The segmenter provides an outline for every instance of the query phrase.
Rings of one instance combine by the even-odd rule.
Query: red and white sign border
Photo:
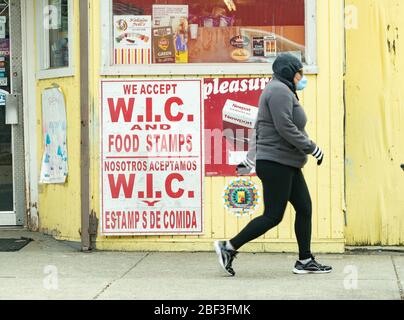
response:
[[[100,202],[100,234],[105,237],[124,236],[163,236],[178,235],[182,236],[186,235],[193,236],[200,236],[204,235],[204,185],[205,169],[204,158],[205,152],[204,125],[204,82],[203,78],[183,78],[167,79],[129,78],[121,78],[113,79],[106,78],[100,80],[100,86],[99,90],[100,98],[99,121],[100,151],[100,162],[99,187],[101,191]],[[103,87],[105,83],[115,83],[118,82],[198,82],[200,85],[200,111],[201,113],[200,120],[201,140],[200,138],[201,158],[200,156],[201,176],[200,184],[201,190],[201,230],[193,231],[170,231],[148,232],[119,232],[115,231],[111,232],[106,232],[103,223],[104,201],[103,170],[104,149],[103,144],[103,101],[104,103]]]

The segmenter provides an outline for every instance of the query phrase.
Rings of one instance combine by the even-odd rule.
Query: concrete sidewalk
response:
[[[215,253],[145,253],[96,252],[90,253],[82,253],[65,243],[56,241],[50,237],[24,231],[8,231],[0,230],[0,238],[17,237],[29,237],[35,240],[18,253],[0,253],[0,299],[144,299],[148,300],[161,299],[183,299],[187,300],[200,299],[214,300],[231,299],[241,300],[256,299],[260,300],[283,299],[404,299],[404,254],[396,253],[329,255],[318,255],[318,261],[334,266],[334,272],[328,275],[313,275],[295,276],[291,271],[294,265],[296,256],[288,254],[240,254],[233,264],[238,276],[231,278],[225,276],[219,267]]]

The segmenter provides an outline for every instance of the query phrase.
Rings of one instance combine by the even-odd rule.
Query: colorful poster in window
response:
[[[252,52],[254,57],[264,57],[265,55],[265,48],[264,37],[253,37],[252,46]]]
[[[5,39],[6,37],[6,29],[7,17],[5,16],[0,16],[0,39]]]
[[[236,166],[244,160],[247,154],[250,140],[255,124],[258,112],[259,99],[270,78],[206,78],[204,82],[205,116],[205,174],[208,176],[236,176]]]
[[[156,28],[153,28],[153,63],[175,63],[175,56],[176,56],[174,44],[174,37],[172,27],[160,27]]]
[[[3,90],[0,89],[0,106],[5,106],[6,104],[6,95],[9,94],[7,91]]]
[[[46,89],[42,95],[42,119],[43,131],[44,149],[40,177],[40,183],[45,184],[65,184],[68,173],[67,133],[66,131],[67,125],[65,103],[65,98],[63,92],[58,88],[54,88],[50,89]]]
[[[176,63],[188,63],[188,20],[189,12],[188,5],[153,5],[153,27],[172,27],[174,39],[175,51],[175,59]]]
[[[0,39],[0,56],[2,57],[6,57],[10,56],[10,43],[9,39]]]
[[[305,62],[306,40],[306,28],[305,21],[309,21],[310,14],[305,5],[306,0],[251,0],[217,1],[195,0],[190,1],[120,0],[112,0],[112,7],[114,15],[152,15],[153,27],[172,27],[176,49],[176,63],[211,63],[215,64],[228,63],[246,64],[251,63],[272,63],[277,55],[282,52],[293,52]],[[233,38],[243,39],[242,46],[234,47]]]
[[[118,79],[120,80],[102,80],[101,85],[101,124],[102,128],[101,173],[102,188],[101,205],[101,230],[104,235],[168,235],[180,234],[197,235],[203,232],[202,200],[203,192],[203,118],[202,79],[172,80]]]
[[[152,40],[151,31],[151,16],[136,16],[114,16],[114,64],[151,64],[152,60],[151,55]]]

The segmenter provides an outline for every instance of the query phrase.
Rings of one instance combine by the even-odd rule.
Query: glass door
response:
[[[13,153],[13,130],[12,126],[7,124],[6,107],[6,96],[11,90],[10,65],[11,60],[10,57],[10,31],[9,1],[0,0],[0,225],[16,225],[16,218],[14,202],[14,186]]]
[[[3,212],[8,212],[6,213],[14,212],[13,191],[13,179],[12,156],[12,133],[11,126],[6,124],[5,105],[4,99],[0,99],[0,214]],[[5,93],[0,91],[0,97],[5,95]]]

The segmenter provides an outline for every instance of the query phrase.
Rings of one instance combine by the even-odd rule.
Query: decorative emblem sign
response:
[[[224,192],[223,197],[225,208],[230,212],[240,217],[247,216],[254,214],[259,204],[259,197],[260,197],[258,189],[256,185],[253,181],[247,179],[243,179],[239,178],[230,182],[228,186],[226,186]]]

